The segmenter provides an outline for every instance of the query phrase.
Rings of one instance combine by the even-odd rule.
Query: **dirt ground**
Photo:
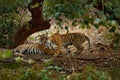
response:
[[[105,38],[106,39],[102,38],[106,36],[104,36],[107,32],[107,31],[104,27],[100,27],[100,29],[94,29],[96,28],[91,29],[81,30],[81,31],[77,28],[75,29],[75,33],[78,29],[78,32],[85,33],[89,36],[90,39],[92,44],[91,47],[92,52],[90,54],[87,49],[86,47],[82,52],[82,53],[76,55],[72,54],[77,51],[76,50],[74,47],[70,47],[71,51],[71,53],[63,54],[65,55],[60,55],[57,57],[53,57],[52,55],[42,54],[41,55],[39,54],[34,55],[30,54],[25,56],[24,59],[30,59],[30,58],[34,60],[39,63],[43,62],[44,59],[48,59],[52,58],[54,62],[53,61],[53,65],[56,65],[63,68],[64,70],[69,72],[76,71],[80,71],[84,70],[85,67],[89,65],[93,66],[99,69],[100,68],[110,68],[115,67],[119,68],[120,66],[120,50],[118,51],[112,50],[114,49],[110,46],[108,46],[108,42],[109,44],[111,40],[109,38],[109,40]],[[4,49],[1,49],[0,51],[4,51]],[[51,29],[53,30],[52,32],[56,30]],[[9,61],[8,59],[7,61]]]
[[[41,54],[35,54],[37,55],[30,54],[25,56],[24,59],[30,59],[30,58],[34,60],[38,63],[40,63],[44,61],[42,60],[53,58],[53,65],[56,65],[63,68],[64,70],[65,71],[71,73],[69,72],[77,71],[75,72],[83,71],[85,67],[91,65],[89,66],[93,66],[99,69],[100,68],[111,68],[115,67],[119,68],[120,66],[120,51],[115,52],[112,48],[109,47],[111,46],[107,46],[100,43],[96,43],[98,44],[94,44],[92,47],[92,52],[90,53],[87,52],[87,49],[84,49],[82,52],[82,53],[75,55],[74,55],[71,53],[66,54],[57,56],[58,57],[54,57],[51,55],[43,54],[39,55]],[[71,51],[74,52],[74,50]]]
[[[60,57],[56,58],[54,58],[54,64],[59,66],[66,70],[67,71],[71,71],[75,70],[76,71],[80,71],[84,70],[85,67],[90,65],[95,67],[98,68],[107,68],[118,67],[119,69],[120,65],[120,52],[116,52],[108,46],[106,46],[102,44],[98,43],[97,45],[96,43],[92,49],[94,50],[90,53],[87,53],[86,50],[83,50],[81,54],[77,55],[72,55],[70,54],[69,56],[69,54],[65,56],[64,55]]]

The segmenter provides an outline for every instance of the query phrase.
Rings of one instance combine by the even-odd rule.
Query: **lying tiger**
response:
[[[69,45],[73,45],[78,49],[78,53],[81,53],[84,48],[81,46],[87,39],[89,46],[89,51],[90,53],[90,49],[91,45],[90,47],[90,42],[89,38],[85,35],[80,33],[72,33],[62,34],[56,33],[54,34],[50,37],[49,37],[45,43],[45,45],[52,45],[53,44],[57,45],[57,48],[54,53],[56,54],[53,56],[58,56],[61,52],[64,46],[66,49],[67,49]]]
[[[32,43],[34,44],[24,44],[20,45],[11,51],[16,55],[22,56],[26,56],[23,54],[45,54],[43,53],[54,55],[54,50],[56,49],[56,45],[52,45],[52,48],[44,45],[45,44],[36,43]]]
[[[47,37],[45,33],[44,35],[39,35],[40,39],[39,42],[33,43],[24,44],[20,45],[11,51],[16,55],[23,56],[25,55],[23,54],[44,54],[42,53],[52,54],[53,55],[55,50],[57,47],[57,46],[53,44],[49,45],[45,45],[44,43],[45,43]]]

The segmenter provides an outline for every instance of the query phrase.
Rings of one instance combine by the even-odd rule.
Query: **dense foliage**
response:
[[[3,80],[57,80],[55,79],[60,80],[111,80],[110,74],[109,76],[108,73],[104,71],[98,70],[97,69],[90,66],[87,66],[83,72],[79,72],[79,73],[76,72],[72,74],[63,73],[65,72],[62,68],[55,65],[51,65],[53,64],[53,59],[44,59],[44,61],[40,64],[35,62],[33,63],[24,62],[19,60],[19,61],[17,60],[16,59],[14,63],[13,62],[5,63],[0,63],[0,79]],[[2,51],[4,52],[0,52],[1,53],[0,58],[0,60],[6,59],[11,57],[12,55],[13,54],[9,51],[4,51],[6,52]],[[13,58],[15,59],[15,57]]]
[[[107,28],[108,28],[110,32],[113,32],[119,34],[120,26],[119,24],[120,20],[120,5],[119,7],[120,1],[118,0],[114,0],[116,1],[110,0],[74,0],[75,1],[71,0],[44,0],[44,2],[42,3],[37,3],[43,5],[43,16],[46,20],[46,18],[53,19],[53,18],[57,20],[57,24],[62,28],[61,26],[63,22],[70,23],[67,21],[72,21],[72,26],[74,26],[79,25],[81,29],[88,28],[90,28],[92,24],[93,25],[97,28],[101,25],[102,25]],[[0,40],[1,41],[0,46],[5,47],[10,47],[12,44],[12,39],[11,41],[12,36],[16,29],[17,30],[20,26],[21,28],[21,24],[23,24],[21,20],[24,14],[19,12],[21,10],[19,10],[20,8],[24,10],[31,1],[32,0],[19,0],[21,1],[13,0],[7,1],[1,0],[0,3],[0,18],[1,16],[0,23],[0,29],[1,27],[0,35],[1,39]],[[65,29],[68,30],[68,26],[66,26]],[[65,20],[66,17],[69,20]],[[116,35],[115,38],[118,38]],[[35,5],[32,6],[36,6],[36,4]],[[117,44],[119,44],[118,42]]]
[[[5,14],[1,16],[0,17],[1,18],[0,21],[0,43],[1,41],[0,46],[3,47],[10,48],[8,47],[12,46],[12,39],[11,39],[14,33],[18,28],[18,27],[20,24],[20,16],[18,16],[15,12],[13,13]]]
[[[119,25],[120,19],[120,1],[118,0],[98,0],[56,0],[44,0],[44,2],[42,3],[36,3],[36,4],[31,6],[32,9],[38,5],[43,5],[43,11],[42,9],[43,15],[43,17],[46,19],[56,19],[58,25],[62,28],[61,26],[63,22],[70,23],[67,21],[72,21],[72,26],[76,26],[79,25],[82,29],[86,28],[90,28],[92,24],[93,25],[97,28],[102,25],[107,28],[108,28],[110,32],[114,32],[115,33],[119,31],[120,29],[120,23]],[[7,44],[9,48],[12,44],[10,43],[12,42],[10,39],[13,34],[15,31],[16,28],[17,30],[20,26],[21,28],[21,17],[23,17],[24,16],[18,14],[24,14],[19,12],[19,8],[23,9],[24,10],[28,5],[31,1],[32,0],[19,0],[21,1],[13,0],[7,1],[1,0],[0,3],[0,17],[3,17],[1,18],[0,19],[0,37],[3,39],[0,39],[1,43],[0,42],[0,46],[5,47],[6,47]],[[68,27],[68,26],[66,26],[65,28],[67,31]],[[68,20],[65,19],[67,18]]]
[[[14,34],[17,30],[18,28],[22,26],[23,22],[22,23],[22,18],[23,18],[25,14],[23,13],[20,14],[20,10],[21,12],[23,8],[24,10],[27,6],[30,0],[21,0],[19,1],[15,0],[11,0],[7,1],[5,0],[0,0],[0,43],[1,41],[0,45],[1,47],[10,48],[12,46],[12,42],[13,42],[12,38]]]
[[[90,68],[92,69],[87,68],[84,72],[76,74],[66,75],[68,74],[61,74],[54,70],[45,68],[38,66],[40,67],[36,66],[34,66],[30,68],[24,68],[26,67],[22,68],[17,68],[13,70],[11,69],[6,69],[8,68],[1,70],[0,71],[1,71],[0,75],[0,79],[5,80],[3,79],[12,80],[18,80],[16,79],[23,80],[57,80],[55,79],[60,80],[111,80],[111,78],[105,73],[101,71],[97,71],[97,70]]]
[[[65,16],[66,18],[70,20],[74,20],[72,24],[73,24],[74,27],[76,23],[77,24],[82,24],[81,28],[91,27],[89,25],[91,24],[95,26],[97,28],[101,25],[103,25],[109,28],[111,32],[113,32],[117,29],[116,28],[120,29],[120,26],[116,23],[120,21],[119,19],[120,15],[120,1],[118,0],[112,1],[114,0],[108,0],[110,1],[106,0],[56,0],[58,1],[52,0],[44,0],[43,12],[43,16],[46,18],[54,18],[59,21],[58,22],[57,24],[59,24],[63,22],[64,22],[63,18],[61,18],[61,16]]]
[[[19,12],[17,11],[18,7],[22,7],[23,8],[27,7],[28,3],[32,0],[19,0],[21,1],[15,0],[8,0],[10,1],[4,0],[0,0],[0,16],[4,14],[14,12],[12,11]]]
[[[116,50],[120,48],[120,32],[119,34],[120,26],[120,0],[44,0],[44,2],[42,3],[35,3],[37,4],[31,6],[31,8],[37,7],[39,5],[43,5],[43,17],[46,19],[56,19],[58,25],[61,27],[63,21],[64,23],[66,18],[69,20],[67,21],[72,21],[72,26],[80,25],[80,28],[84,29],[85,28],[90,28],[92,24],[93,25],[97,28],[101,25],[109,29],[110,32],[114,33],[114,39],[113,43]],[[56,66],[51,65],[51,63],[38,64],[34,64],[24,63],[20,61],[24,60],[19,57],[17,58],[18,57],[15,58],[16,62],[12,63],[0,63],[0,79],[3,80],[18,80],[16,79],[23,80],[28,80],[26,79],[32,80],[36,79],[37,80],[57,80],[55,79],[62,80],[67,80],[65,79],[72,80],[111,80],[110,76],[107,73],[107,72],[95,69],[91,67],[87,67],[84,71],[79,73],[69,75],[67,74],[58,73],[63,69]],[[12,37],[18,28],[23,27],[24,22],[27,19],[24,18],[24,20],[23,22],[23,17],[27,17],[28,16],[24,16],[24,13],[19,12],[23,10],[24,11],[30,2],[31,0],[5,0],[0,0],[0,47],[2,47],[9,48],[12,44]],[[0,61],[10,57],[12,56],[12,53],[9,51],[5,51],[7,52],[0,52]],[[111,70],[107,71],[111,73],[111,75],[115,76],[114,80],[117,78],[119,78],[119,70]],[[65,29],[68,29],[66,26]]]
[[[114,48],[118,50],[120,47],[120,39],[119,41],[120,33],[120,4],[120,0],[56,0],[58,1],[52,0],[44,0],[43,11],[43,15],[45,19],[48,18],[53,19],[53,17],[56,21],[56,24],[62,29],[66,29],[68,33],[69,31],[69,27],[68,25],[63,28],[62,24],[66,22],[72,26],[78,26],[83,29],[86,28],[90,28],[92,25],[96,27],[97,28],[99,28],[99,26],[103,26],[107,28],[110,31],[108,32],[114,33],[114,40],[115,38],[114,42],[113,40]],[[68,22],[71,21],[70,23]],[[117,37],[116,35],[117,33]]]

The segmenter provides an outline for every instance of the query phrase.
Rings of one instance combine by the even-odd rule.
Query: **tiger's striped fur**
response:
[[[83,49],[84,48],[80,45],[83,43],[87,40],[89,45],[89,51],[90,49],[90,42],[89,38],[85,35],[80,33],[76,33],[60,34],[56,33],[54,34],[50,37],[47,39],[47,36],[46,38],[42,38],[42,44],[41,42],[39,43],[27,44],[23,44],[19,46],[12,51],[15,53],[19,53],[23,54],[28,53],[37,54],[44,53],[51,54],[55,56],[59,55],[63,51],[64,47],[67,48],[69,44],[70,45],[74,45],[78,50],[80,54]]]
[[[51,37],[50,36],[46,42],[47,45],[53,44],[57,45],[57,48],[55,52],[55,56],[56,56],[62,51],[63,47],[67,48],[69,45],[73,45],[77,48],[79,53],[81,53],[81,52],[84,48],[80,45],[83,44],[87,39],[89,46],[89,52],[90,50],[90,42],[89,38],[85,35],[81,33],[72,33],[62,34],[57,33],[53,34]]]
[[[32,44],[24,44],[20,45],[14,49],[13,50],[12,52],[16,54],[15,55],[25,56],[23,55],[26,54],[40,54],[45,53],[50,54],[54,54],[54,50],[56,49],[56,45],[52,44],[54,45],[50,45],[52,46],[52,49],[50,48],[46,45],[38,43],[32,43],[34,44],[30,43]]]
[[[44,53],[39,49],[38,44],[23,44],[21,45],[20,45],[14,49],[13,48],[13,53],[18,54],[18,55],[21,54],[28,54],[32,53],[35,54],[39,54]]]

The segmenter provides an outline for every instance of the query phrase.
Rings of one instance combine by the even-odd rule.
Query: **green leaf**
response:
[[[86,24],[85,26],[85,24],[81,24],[80,28],[83,29],[85,29]]]
[[[38,3],[33,4],[35,5],[30,5],[30,7],[31,9],[39,7],[40,4]]]
[[[77,26],[77,21],[75,19],[72,23],[72,26]]]
[[[94,20],[94,24],[98,24],[102,21],[98,18]]]
[[[87,25],[90,23],[86,20],[84,20],[84,23]]]
[[[59,22],[62,22],[64,20],[58,17],[54,18]]]
[[[120,30],[120,26],[116,27]]]
[[[101,21],[100,20],[99,25],[104,25],[105,23],[105,21]]]
[[[116,28],[114,25],[109,31],[110,32],[115,32]]]
[[[1,52],[0,53],[0,59],[9,58],[11,57],[12,53],[12,52],[8,50],[9,51]]]
[[[68,26],[65,26],[65,29],[68,30]]]
[[[86,27],[87,29],[91,29],[89,28],[92,26],[88,25]]]
[[[112,26],[115,26],[117,24],[115,20],[113,20],[110,22]]]
[[[95,28],[99,28],[99,24],[94,24]]]
[[[18,62],[18,63],[23,61],[23,58],[19,57],[15,57],[15,61]]]
[[[57,24],[60,28],[62,23],[61,22],[57,22]]]

